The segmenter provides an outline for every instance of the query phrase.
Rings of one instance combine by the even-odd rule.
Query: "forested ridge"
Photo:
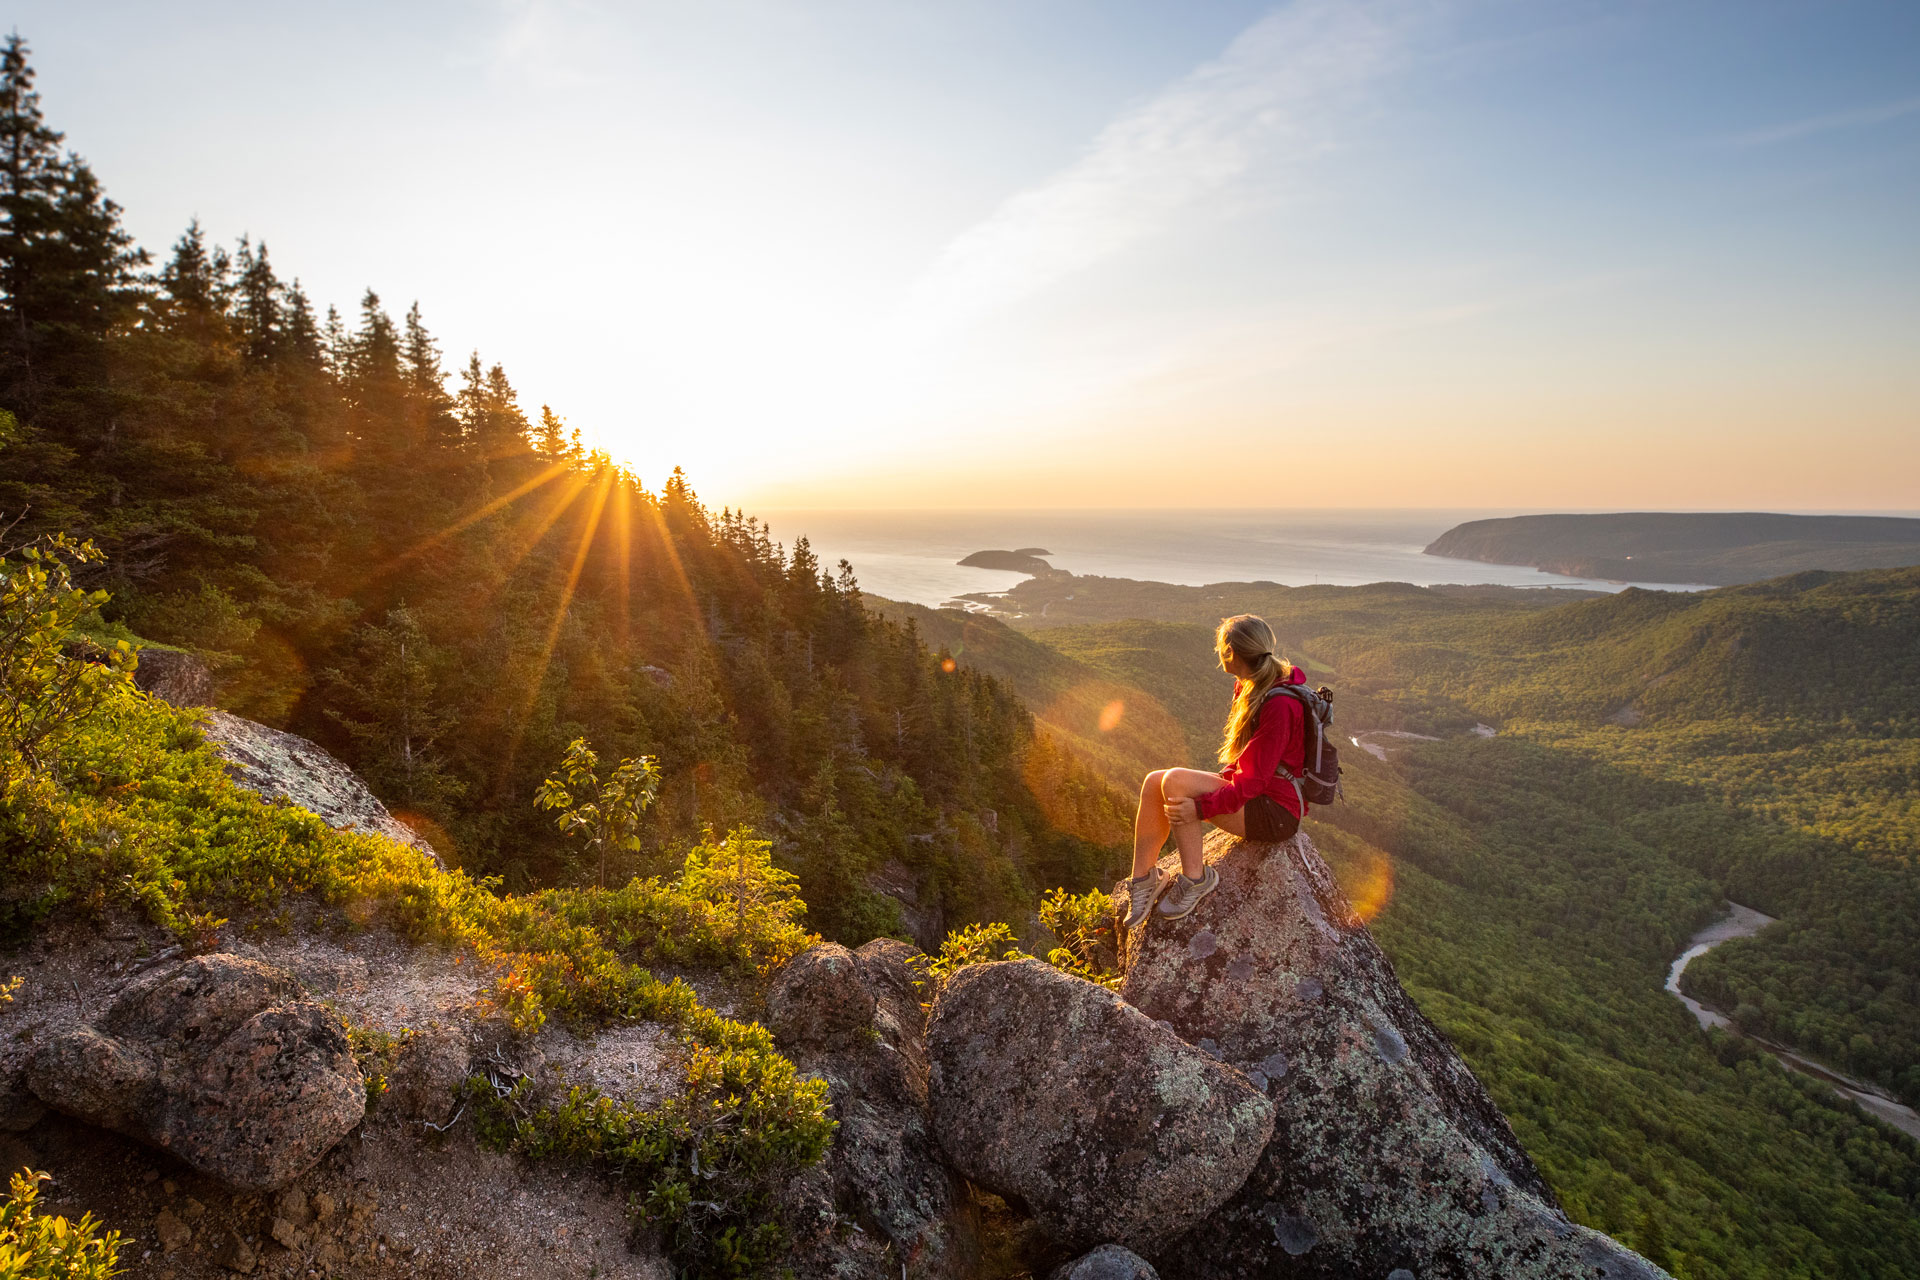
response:
[[[1034,734],[1031,718],[1007,686],[929,651],[913,631],[868,612],[850,566],[821,566],[802,537],[786,548],[752,516],[706,508],[678,471],[657,493],[580,439],[549,406],[523,407],[503,367],[472,354],[452,379],[417,304],[398,320],[371,289],[350,318],[316,306],[256,240],[216,247],[193,225],[157,260],[133,244],[97,178],[44,121],[23,42],[12,37],[0,66],[0,408],[0,508],[16,542],[49,530],[93,540],[108,556],[85,583],[109,591],[101,632],[191,648],[214,661],[223,706],[319,740],[345,758],[457,865],[517,887],[569,882],[587,874],[532,797],[571,739],[587,737],[605,757],[655,755],[664,777],[644,848],[618,874],[664,868],[707,828],[758,827],[801,876],[814,928],[858,941],[902,926],[895,902],[867,887],[875,872],[907,890],[931,926],[1027,915],[1039,888],[1097,879],[1109,850],[1050,822],[1041,802],[1083,815],[1068,827],[1111,840],[1118,810],[1104,786]]]

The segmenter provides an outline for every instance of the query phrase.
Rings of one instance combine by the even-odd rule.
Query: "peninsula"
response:
[[[1808,570],[1845,571],[1920,565],[1920,519],[1876,516],[1814,516],[1765,513],[1637,513],[1555,514],[1476,520],[1453,527],[1424,549],[1426,554],[1491,563],[1530,566],[1558,574],[1623,581],[1723,585],[1746,583]]]

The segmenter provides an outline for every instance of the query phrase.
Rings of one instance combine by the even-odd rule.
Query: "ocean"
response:
[[[1612,591],[1632,584],[1681,591],[1701,587],[1591,580],[1536,570],[1424,555],[1422,549],[1450,527],[1469,520],[1524,512],[1473,510],[1182,511],[1062,510],[875,510],[780,509],[757,512],[781,543],[805,536],[826,567],[848,559],[864,592],[936,607],[966,593],[1005,591],[1025,579],[1017,573],[960,566],[957,561],[978,550],[1044,548],[1053,567],[1074,573],[1192,585],[1226,581],[1268,581],[1289,585],[1357,585],[1386,581],[1416,584],[1495,584],[1522,587],[1574,587]]]

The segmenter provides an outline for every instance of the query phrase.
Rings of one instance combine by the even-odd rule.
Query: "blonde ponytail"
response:
[[[1243,614],[1222,620],[1216,634],[1216,651],[1222,666],[1236,656],[1252,670],[1251,678],[1238,680],[1234,701],[1224,731],[1218,759],[1221,764],[1231,764],[1238,758],[1252,735],[1255,716],[1267,693],[1278,684],[1292,678],[1292,664],[1273,653],[1276,643],[1270,626],[1257,615]]]

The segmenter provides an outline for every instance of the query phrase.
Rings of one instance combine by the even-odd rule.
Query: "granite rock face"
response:
[[[167,965],[136,978],[118,994],[95,1025],[71,1025],[36,1050],[26,1073],[27,1083],[44,1102],[81,1120],[151,1143],[239,1191],[277,1190],[305,1172],[364,1118],[365,1088],[339,1017],[303,996],[291,975],[257,961],[218,953]]]
[[[213,685],[211,675],[205,663],[193,655],[182,651],[147,648],[138,651],[133,679],[136,687],[176,707],[210,706],[213,698]]]
[[[1486,1091],[1440,1032],[1417,1010],[1305,834],[1281,844],[1255,844],[1218,833],[1208,842],[1206,859],[1219,872],[1219,887],[1182,921],[1151,917],[1128,936],[1123,996],[1144,1014],[1241,1069],[1270,1096],[1277,1113],[1270,1143],[1232,1199],[1192,1231],[1144,1250],[1166,1277],[1188,1280],[1269,1277],[1417,1276],[1421,1280],[1568,1280],[1573,1277],[1649,1280],[1667,1274],[1613,1240],[1567,1220]]]
[[[871,1028],[877,1009],[876,998],[851,951],[838,943],[821,943],[794,957],[776,976],[768,995],[769,1028],[783,1044],[823,1047],[840,1043]]]
[[[333,827],[383,835],[439,859],[428,842],[394,817],[359,777],[342,762],[311,741],[222,711],[208,710],[203,731],[207,739],[226,760],[236,783],[268,800],[281,799],[316,814]]]
[[[1052,1273],[1049,1280],[1159,1280],[1158,1273],[1150,1264],[1129,1250],[1112,1244],[1101,1246],[1076,1259],[1061,1266]]]
[[[1054,1240],[1073,1249],[1115,1242],[1144,1252],[1169,1235],[1204,1222],[1240,1187],[1272,1136],[1274,1109],[1245,1075],[1180,1039],[1105,988],[1032,959],[975,965],[954,974],[935,1005],[928,1032],[934,1129],[951,1165],[971,1180],[1023,1204]]]
[[[794,1263],[801,1274],[833,1275],[838,1280],[892,1280],[899,1276],[959,1280],[972,1274],[979,1256],[976,1226],[965,1186],[944,1164],[929,1123],[925,1022],[910,962],[920,954],[905,943],[879,938],[852,952],[837,944],[820,944],[797,956],[777,975],[769,997],[769,1025],[780,1047],[802,1072],[826,1079],[838,1131],[825,1163],[793,1187],[793,1215],[802,1225]],[[860,1224],[859,1235],[833,1230],[836,1218]]]

